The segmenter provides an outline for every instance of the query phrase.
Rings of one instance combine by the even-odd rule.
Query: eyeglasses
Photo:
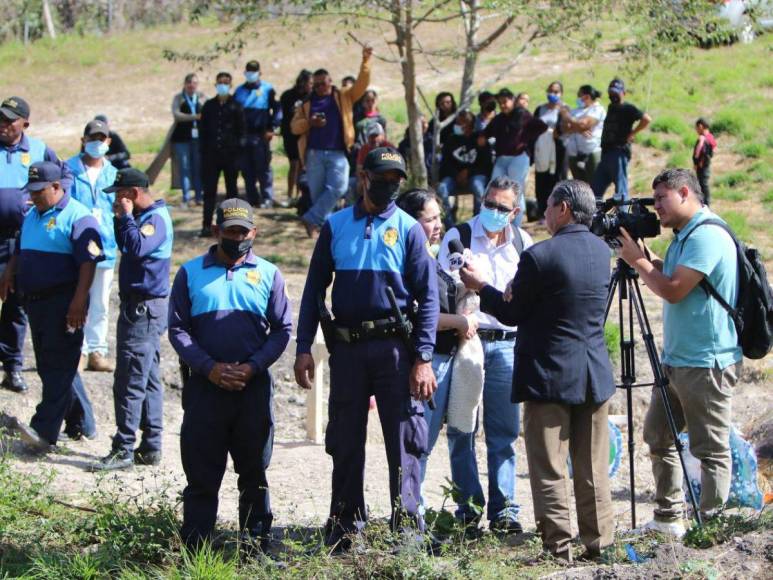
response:
[[[508,213],[512,212],[514,208],[510,208],[489,200],[484,200],[483,203],[484,207],[491,210],[495,210],[502,213]]]

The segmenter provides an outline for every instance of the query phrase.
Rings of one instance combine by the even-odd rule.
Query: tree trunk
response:
[[[399,53],[404,90],[404,96],[407,109],[409,126],[410,156],[409,167],[414,185],[418,187],[427,187],[427,173],[424,161],[425,157],[420,109],[417,100],[417,92],[416,85],[413,18],[413,0],[392,0],[392,21],[396,36],[396,46]]]
[[[459,100],[461,109],[470,108],[472,105],[474,81],[479,52],[477,44],[477,36],[480,26],[480,17],[478,0],[460,0],[460,11],[462,18],[465,31],[465,52],[463,72]]]

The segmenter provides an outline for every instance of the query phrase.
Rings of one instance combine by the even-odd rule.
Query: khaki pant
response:
[[[524,409],[525,441],[536,523],[545,548],[560,556],[568,555],[573,534],[570,523],[567,457],[571,456],[580,537],[589,552],[596,554],[613,542],[613,518],[608,473],[609,452],[608,403],[598,404],[569,405],[556,403],[526,402]]]
[[[679,432],[686,429],[689,434],[691,452],[701,463],[701,486],[700,511],[708,516],[722,507],[726,501],[729,493],[731,478],[731,455],[729,444],[732,387],[736,384],[741,370],[741,362],[723,369],[663,366],[664,373],[669,382],[668,391],[676,427]],[[684,494],[682,489],[683,475],[678,455],[668,423],[660,392],[653,388],[649,408],[645,419],[643,435],[649,447],[656,487],[656,501],[655,518],[661,521],[671,521],[681,517]]]

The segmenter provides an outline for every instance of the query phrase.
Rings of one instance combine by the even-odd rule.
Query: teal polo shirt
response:
[[[742,360],[742,351],[738,344],[738,336],[732,319],[718,302],[697,285],[686,297],[676,304],[664,303],[664,343],[662,362],[673,367],[725,368]],[[708,225],[700,227],[685,240],[685,236],[702,221],[710,218],[721,219],[704,206],[681,231],[676,232],[664,259],[663,273],[670,278],[679,265],[701,272],[722,297],[731,305],[736,305],[738,290],[738,273],[736,247],[730,235],[718,226]]]

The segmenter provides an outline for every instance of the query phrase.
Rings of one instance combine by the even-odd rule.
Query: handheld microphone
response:
[[[448,247],[449,251],[449,271],[456,271],[462,268],[469,258],[470,251],[464,248],[464,247],[460,239],[454,239],[449,241]]]

